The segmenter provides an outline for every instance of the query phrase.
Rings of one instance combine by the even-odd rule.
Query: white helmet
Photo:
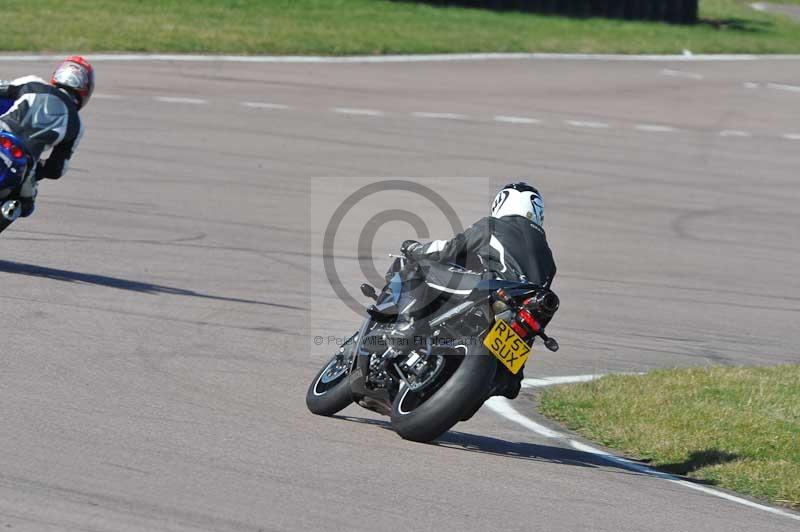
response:
[[[492,205],[491,213],[492,217],[498,218],[516,215],[524,217],[530,220],[539,226],[543,226],[544,214],[544,210],[543,199],[535,187],[523,182],[505,185],[496,196]]]

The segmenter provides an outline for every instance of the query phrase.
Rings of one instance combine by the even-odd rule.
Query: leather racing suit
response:
[[[413,248],[409,253],[411,259],[418,260],[425,259],[442,263],[453,263],[490,274],[494,278],[517,281],[523,281],[549,288],[556,274],[556,266],[543,229],[523,216],[506,216],[499,218],[487,217],[483,218],[449,241],[440,240]]]

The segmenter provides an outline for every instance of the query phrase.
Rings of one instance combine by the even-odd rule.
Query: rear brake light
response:
[[[541,326],[538,322],[528,310],[523,309],[519,311],[518,315],[530,328],[533,333],[537,333],[541,330]]]
[[[522,325],[516,321],[511,322],[511,328],[524,340],[528,337],[528,333]]]
[[[4,149],[9,151],[12,157],[16,159],[22,158],[24,155],[24,151],[8,137],[0,137],[0,147]]]

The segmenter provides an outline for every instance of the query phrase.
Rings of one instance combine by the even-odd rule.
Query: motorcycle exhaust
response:
[[[20,201],[16,200],[9,200],[4,202],[0,208],[0,214],[4,219],[10,223],[15,221],[21,214],[21,205]]]
[[[524,305],[538,314],[547,319],[552,318],[556,311],[558,310],[560,303],[558,296],[553,292],[549,290],[540,290],[535,295],[524,302]]]

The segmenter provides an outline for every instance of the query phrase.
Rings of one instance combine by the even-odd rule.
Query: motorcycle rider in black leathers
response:
[[[556,266],[543,229],[544,209],[542,197],[534,187],[523,181],[504,186],[495,197],[490,217],[485,217],[448,241],[442,240],[424,244],[411,240],[404,241],[400,251],[411,261],[397,306],[398,314],[393,328],[386,330],[375,330],[364,338],[364,348],[370,351],[381,352],[389,346],[401,349],[414,346],[434,300],[453,294],[467,294],[478,280],[490,278],[526,282],[548,288],[556,275]],[[443,266],[446,264],[456,264],[469,270]]]
[[[33,212],[38,180],[43,178],[58,179],[67,171],[69,160],[75,151],[83,134],[83,125],[77,112],[88,103],[94,88],[94,69],[82,56],[67,57],[55,70],[49,83],[35,76],[28,76],[9,82],[0,81],[0,98],[13,99],[13,104],[0,118],[0,130],[12,133],[21,141],[30,160],[29,168],[21,184],[4,199],[12,197],[20,201],[21,216],[28,216]],[[52,149],[45,162],[40,162],[41,156]]]

